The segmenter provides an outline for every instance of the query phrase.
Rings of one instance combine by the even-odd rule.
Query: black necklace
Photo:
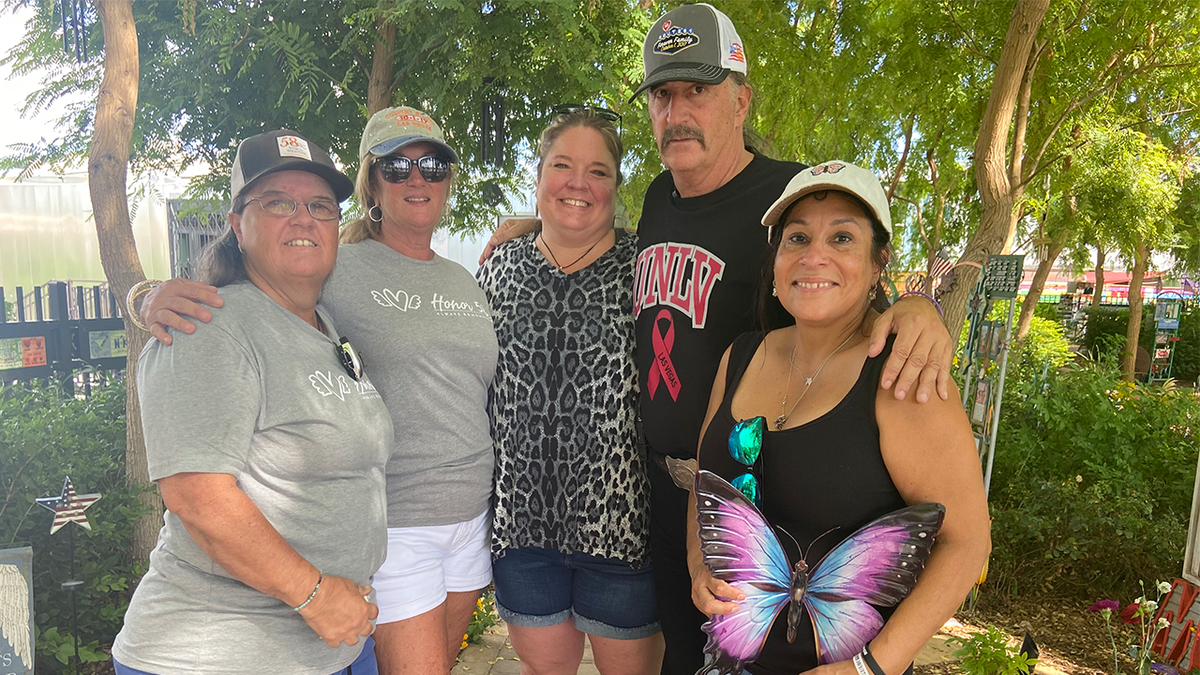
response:
[[[582,255],[572,262],[564,266],[559,264],[552,250],[549,246],[544,237],[544,233],[539,233],[542,242],[550,256],[554,265],[560,272],[564,271],[566,267],[571,267],[578,263],[586,257],[604,237],[602,237],[592,244]]]

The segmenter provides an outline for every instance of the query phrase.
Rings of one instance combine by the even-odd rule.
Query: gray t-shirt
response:
[[[191,335],[171,331],[175,346],[166,347],[151,339],[139,357],[138,386],[151,480],[184,472],[229,473],[277,531],[302,556],[327,575],[343,576],[365,586],[384,560],[386,548],[386,511],[383,470],[392,444],[392,424],[381,398],[367,378],[355,383],[339,363],[331,339],[279,305],[250,283],[222,287],[225,307],[213,310],[213,321]],[[114,658],[126,666],[158,674],[259,672],[267,663],[271,672],[325,675],[346,667],[359,655],[361,645],[331,649],[287,605],[232,578],[200,549],[177,516],[168,511],[147,571],[136,591],[113,649]],[[322,313],[328,331],[333,334],[333,323]]]
[[[430,262],[409,258],[374,240],[340,246],[337,264],[323,291],[322,304],[361,354],[395,422],[395,446],[387,467],[388,527],[446,525],[471,520],[488,510],[492,491],[493,453],[486,404],[498,357],[498,345],[487,300],[471,275],[461,265],[436,255]]]

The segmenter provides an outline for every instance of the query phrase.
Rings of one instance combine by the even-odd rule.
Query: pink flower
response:
[[[1114,600],[1101,600],[1092,604],[1087,611],[1094,613],[1106,610],[1111,611],[1117,611],[1120,607],[1119,603]]]

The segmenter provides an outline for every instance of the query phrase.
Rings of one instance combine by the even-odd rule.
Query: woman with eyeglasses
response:
[[[587,634],[597,667],[603,675],[651,675],[660,672],[663,650],[648,552],[649,488],[636,428],[637,374],[634,358],[633,282],[637,237],[613,228],[623,149],[610,112],[578,109],[557,115],[542,134],[538,146],[536,198],[544,228],[500,246],[479,271],[480,284],[491,303],[500,350],[491,409],[497,460],[492,544],[497,608],[508,627],[510,639],[525,675],[574,675],[580,663]]]
[[[316,302],[338,256],[339,204],[353,189],[323,150],[293,132],[280,130],[255,136],[240,143],[232,172],[232,206],[224,234],[204,251],[199,274],[224,299],[207,329],[191,335],[175,331],[147,344],[139,358],[138,389],[150,477],[157,483],[168,511],[147,571],[135,591],[112,651],[117,674],[242,673],[263,671],[315,675],[376,673],[370,635],[378,611],[370,584],[386,553],[385,465],[392,449],[392,424],[386,407],[351,350],[340,338],[342,325]]]
[[[458,157],[429,115],[409,107],[383,109],[368,120],[360,145],[360,166],[354,190],[366,216],[346,225],[341,235],[338,263],[321,296],[322,305],[360,353],[392,417],[395,438],[386,469],[388,558],[373,580],[380,608],[374,637],[380,672],[444,675],[453,667],[481,590],[492,581],[488,533],[494,457],[486,405],[499,351],[487,301],[474,278],[460,265],[435,254],[430,244],[449,197]],[[149,295],[141,310],[155,336],[167,325],[191,332],[196,327],[181,314],[205,321],[209,312],[202,305],[221,301],[198,283],[172,280]],[[335,536],[328,544],[343,545]]]
[[[961,603],[983,568],[990,546],[988,509],[971,429],[957,397],[898,400],[880,386],[880,375],[894,338],[879,356],[867,356],[871,324],[888,305],[882,279],[890,256],[891,220],[885,190],[871,172],[847,162],[831,161],[800,171],[762,218],[772,251],[760,291],[761,315],[773,295],[795,320],[795,326],[740,335],[725,352],[715,379],[698,452],[699,466],[733,484],[723,496],[715,490],[702,496],[705,528],[696,519],[697,495],[690,496],[689,561],[694,605],[710,617],[709,665],[701,672],[770,675],[810,672],[834,675],[900,675]],[[932,502],[944,505],[944,522],[908,597],[888,598],[901,574],[866,574],[872,560],[894,560],[900,570],[915,547],[893,533],[854,541],[831,561],[824,557],[870,521],[908,506]],[[714,505],[731,496],[727,503],[754,503],[765,522],[738,506],[724,512]],[[802,595],[806,588],[820,596],[800,614],[795,591]],[[807,563],[805,582],[785,578],[802,559]],[[744,516],[740,525],[719,518],[733,511]],[[893,607],[845,602],[847,596]],[[826,613],[814,620],[813,606]],[[718,643],[725,651],[714,660]]]

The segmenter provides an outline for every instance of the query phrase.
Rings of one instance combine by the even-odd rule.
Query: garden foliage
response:
[[[1009,635],[989,624],[985,630],[974,634],[967,638],[951,638],[947,644],[960,646],[953,654],[961,659],[960,670],[967,675],[1028,675],[1038,660],[1009,645]]]
[[[1009,598],[1047,594],[1081,599],[1132,593],[1142,578],[1174,578],[1182,565],[1200,440],[1200,407],[1190,389],[1119,382],[1118,345],[1100,353],[1097,359],[1063,364],[1066,344],[1057,326],[1036,318],[1029,336],[1011,355],[990,497],[993,520],[993,550],[988,584]]]
[[[1179,335],[1172,372],[1173,379],[1182,382],[1196,382],[1200,374],[1200,308],[1195,301],[1186,304],[1180,319]],[[1081,346],[1085,352],[1092,355],[1105,351],[1106,347],[1116,341],[1123,345],[1129,314],[1128,307],[1101,306],[1089,312],[1087,329]],[[1144,310],[1142,326],[1139,336],[1139,346],[1152,353],[1156,330],[1154,317],[1155,309],[1154,304],[1147,304]]]
[[[59,383],[0,386],[0,549],[29,545],[34,551],[34,592],[38,671],[59,672],[73,653],[69,596],[59,588],[69,577],[69,528],[75,528],[76,578],[85,583],[76,596],[82,661],[104,661],[110,658],[99,649],[110,644],[120,627],[134,583],[143,570],[135,569],[127,557],[133,524],[140,511],[133,490],[125,486],[125,381],[113,377],[84,399],[64,394]],[[90,531],[71,523],[51,537],[52,513],[34,503],[37,497],[59,495],[65,474],[70,476],[78,493],[100,492],[104,497],[86,510],[91,526]]]

